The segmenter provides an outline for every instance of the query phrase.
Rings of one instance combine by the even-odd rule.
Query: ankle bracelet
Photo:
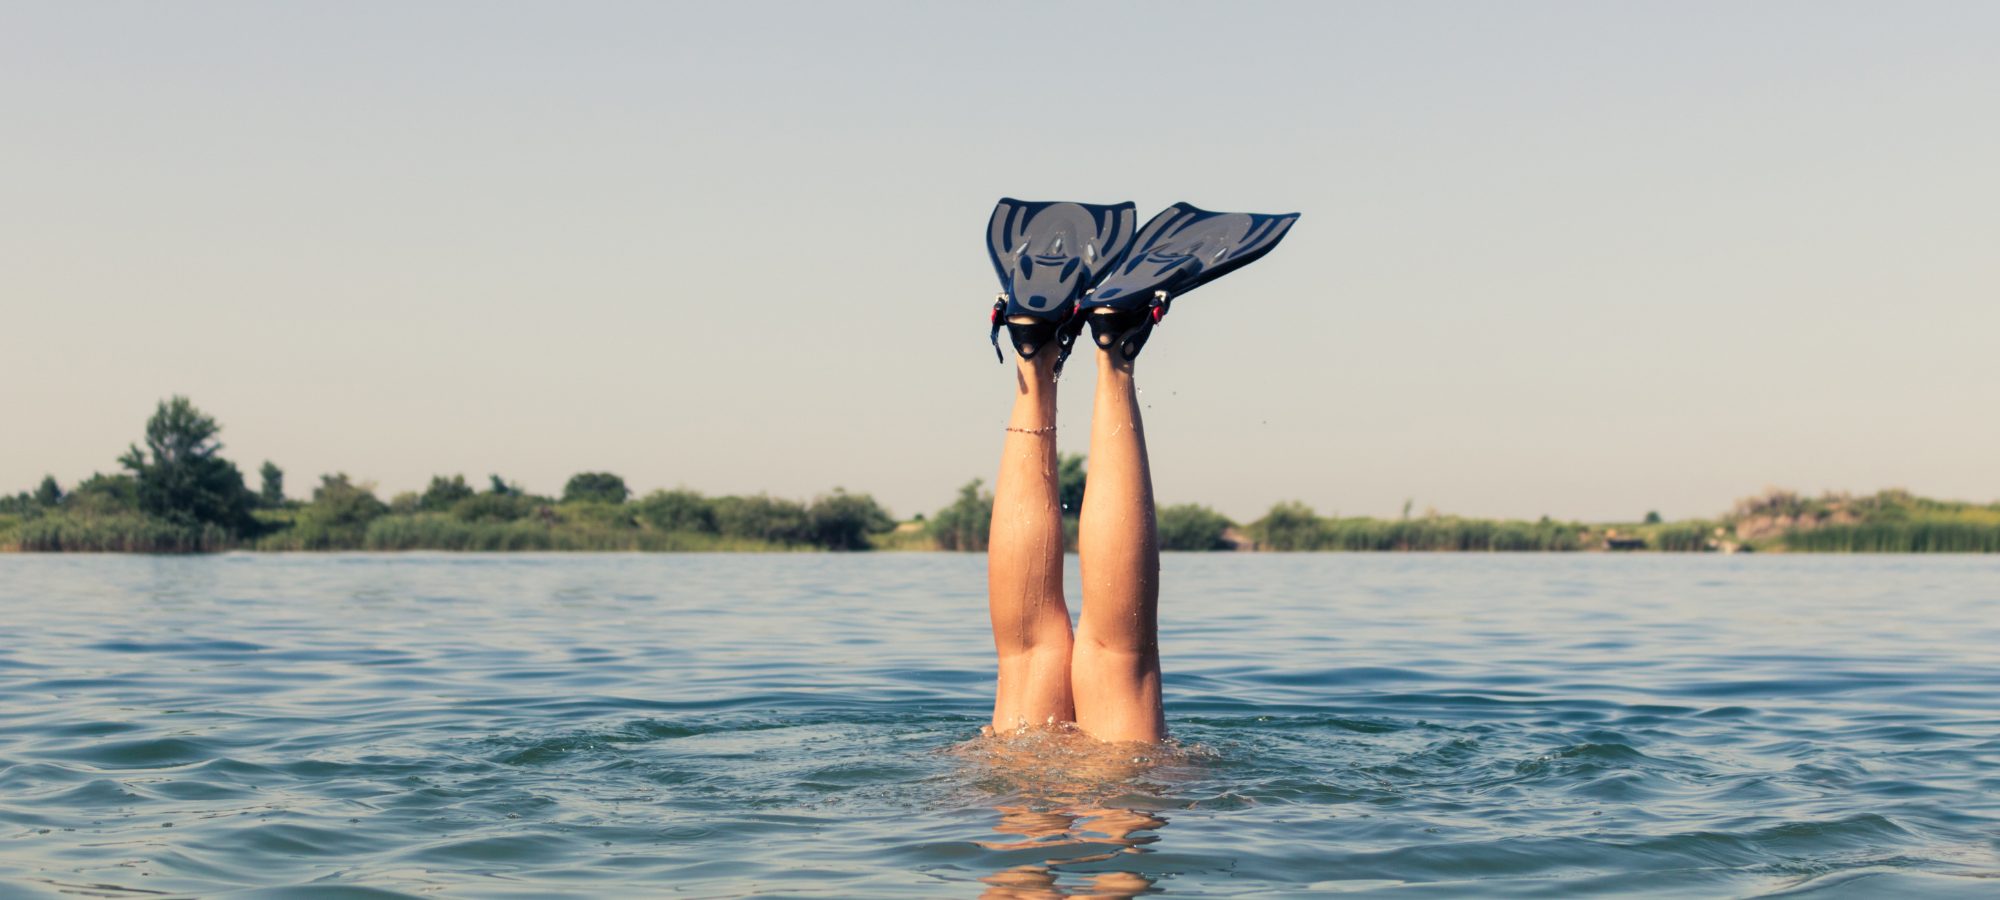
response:
[[[1017,428],[1009,426],[1004,430],[1011,432],[1031,435],[1050,434],[1055,432],[1057,426],[1053,425],[1030,429]]]

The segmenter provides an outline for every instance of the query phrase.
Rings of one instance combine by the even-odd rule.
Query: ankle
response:
[[[1016,355],[1017,368],[1025,376],[1038,381],[1054,382],[1055,352],[1037,352],[1035,356],[1031,358]],[[1050,348],[1042,348],[1046,351]]]
[[[1116,345],[1109,348],[1100,348],[1096,355],[1100,375],[1109,375],[1130,379],[1134,374],[1137,359],[1125,357]]]
[[[1045,412],[1052,422],[1057,381],[1054,371],[1054,353],[1039,353],[1032,359],[1017,357],[1017,392],[1020,399],[1016,402],[1031,402],[1040,407],[1046,407]]]

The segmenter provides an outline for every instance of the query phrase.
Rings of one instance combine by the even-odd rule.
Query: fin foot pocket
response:
[[[1086,317],[1092,332],[1093,342],[1101,349],[1117,352],[1126,361],[1133,361],[1143,348],[1160,316],[1155,310],[1165,310],[1165,304],[1157,300],[1155,305],[1126,309],[1100,307]]]

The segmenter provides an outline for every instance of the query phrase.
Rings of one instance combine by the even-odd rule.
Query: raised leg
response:
[[[1079,548],[1083,585],[1083,608],[1076,633],[1070,673],[1079,729],[1105,741],[1155,741],[1165,737],[1157,631],[1157,607],[1159,562],[1155,513],[1146,448],[1131,363],[1114,351],[1097,351],[1098,373],[1089,457],[1089,475],[1080,519]]]
[[[1064,546],[1059,507],[1055,423],[1057,405],[1052,353],[1017,362],[1017,392],[1004,442],[1002,459],[996,483],[989,541],[989,605],[999,668],[992,727],[997,731],[1073,721],[1075,717],[1070,678],[1072,632],[1062,587]]]

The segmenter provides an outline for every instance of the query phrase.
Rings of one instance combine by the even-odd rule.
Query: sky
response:
[[[0,489],[109,472],[161,398],[184,393],[223,424],[224,453],[250,473],[269,458],[303,497],[321,473],[344,472],[389,494],[422,487],[433,474],[498,475],[551,494],[575,471],[612,470],[633,486],[809,498],[837,487],[870,493],[901,517],[936,510],[995,468],[1014,379],[987,345],[986,318],[997,284],[982,239],[998,197],[1279,212],[1304,216],[1273,254],[1180,300],[1137,368],[1158,500],[1204,503],[1242,521],[1294,499],[1327,514],[1447,513],[1602,520],[1713,515],[1766,486],[2000,500],[2000,342],[2000,5],[1985,3],[538,3],[0,3]],[[1080,364],[1063,381],[1060,447],[1086,453],[1093,367]]]

